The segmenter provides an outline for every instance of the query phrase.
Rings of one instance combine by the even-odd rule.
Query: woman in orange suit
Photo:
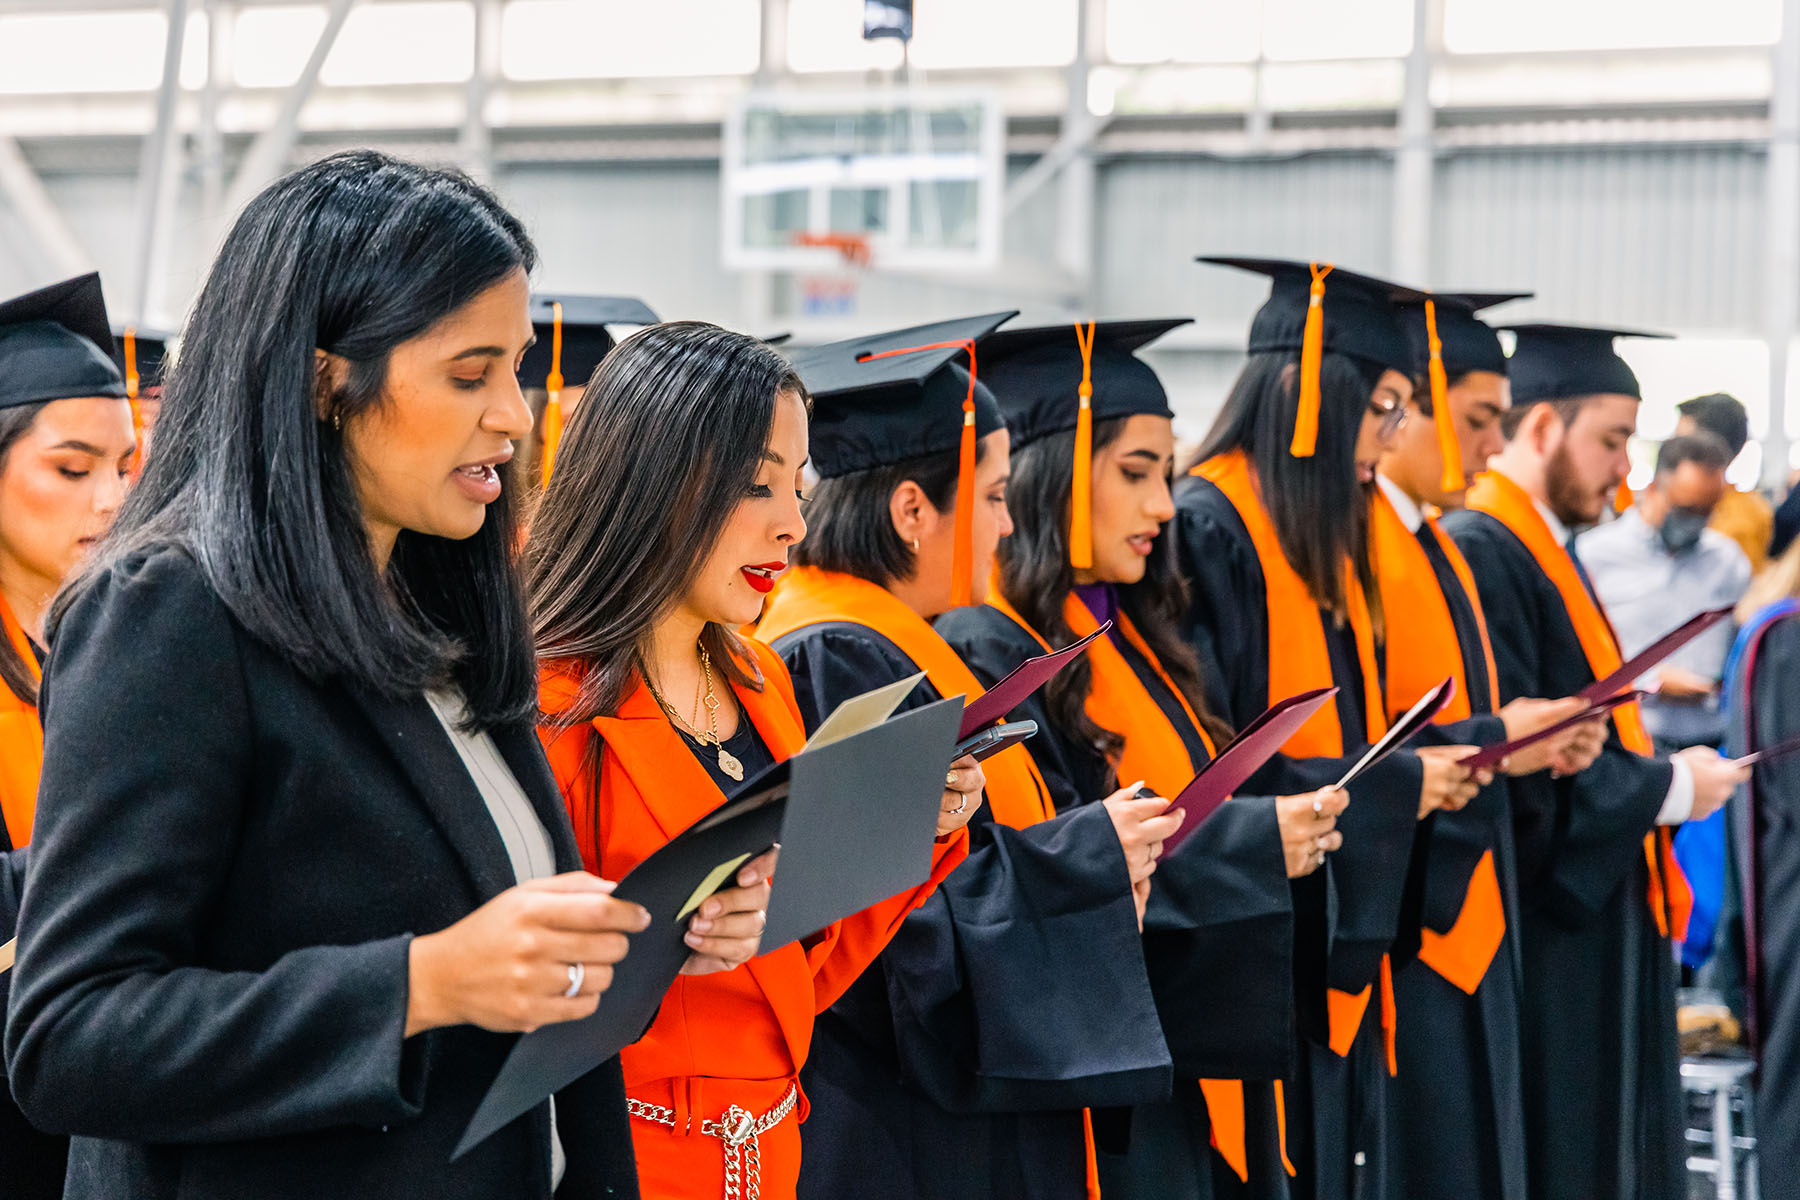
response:
[[[545,741],[589,868],[615,879],[726,800],[740,782],[801,748],[806,735],[787,672],[773,652],[732,632],[753,619],[806,528],[799,496],[800,471],[808,455],[806,392],[782,358],[758,340],[699,323],[669,323],[627,338],[602,364],[570,421],[527,550],[528,580],[544,677]],[[709,954],[709,937],[735,938],[760,928],[759,904],[732,899],[760,887],[773,863],[753,862],[738,877],[739,888],[708,901],[688,938],[696,954],[643,1039],[622,1054],[642,1194],[649,1198],[795,1197],[806,1101],[797,1084],[817,1014],[836,1000],[966,852],[965,824],[979,805],[983,774],[972,760],[958,760],[948,778],[931,878],[921,886],[733,970]]]
[[[104,531],[123,496],[135,454],[132,418],[123,378],[111,360],[112,339],[97,274],[65,281],[0,304],[0,630],[0,838],[0,863],[0,939],[11,938],[17,915],[25,848],[31,837],[44,748],[36,700],[42,665],[44,617],[54,594],[92,541]],[[16,1200],[61,1197],[68,1142],[31,1129],[7,1094],[0,1094],[0,1195]]]

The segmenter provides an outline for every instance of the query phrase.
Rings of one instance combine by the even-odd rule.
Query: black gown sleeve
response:
[[[1564,923],[1580,925],[1604,909],[1614,894],[1643,864],[1642,838],[1652,831],[1671,784],[1672,770],[1668,760],[1641,756],[1624,749],[1614,728],[1598,761],[1577,776],[1558,780],[1545,773],[1510,781],[1520,865],[1521,895],[1533,898]],[[1594,679],[1559,594],[1521,542],[1498,521],[1484,513],[1462,512],[1444,522],[1468,561],[1487,617],[1503,703],[1523,696],[1558,697],[1574,694]]]
[[[1238,796],[1213,815],[1182,848],[1159,861],[1144,920],[1144,953],[1152,989],[1176,1072],[1182,1077],[1273,1077],[1284,1073],[1292,1053],[1292,904],[1272,797]],[[1041,732],[1027,744],[1061,811],[1075,804],[1091,805],[1117,789],[1116,771],[1097,748],[1078,745],[1051,723],[1040,689],[1012,717],[1038,721]],[[987,686],[1043,648],[1006,615],[990,608],[968,608],[940,617],[938,628]]]
[[[352,945],[320,945],[287,953],[259,972],[228,972],[189,965],[202,957],[211,904],[231,866],[257,760],[236,627],[189,559],[165,553],[99,580],[71,607],[59,630],[41,695],[46,750],[4,1043],[14,1096],[33,1123],[48,1131],[135,1142],[192,1144],[269,1138],[341,1125],[377,1126],[416,1117],[422,1109],[423,1068],[405,1049],[409,936]]]
[[[1326,869],[1292,882],[1297,979],[1303,1028],[1322,1038],[1323,985],[1356,993],[1375,980],[1382,956],[1397,942],[1415,938],[1430,823],[1415,820],[1423,772],[1415,755],[1395,753],[1350,786],[1351,802],[1338,822],[1345,845],[1331,856]],[[1267,599],[1261,564],[1240,518],[1223,493],[1208,481],[1193,479],[1181,488],[1174,525],[1182,568],[1191,588],[1187,635],[1199,658],[1210,701],[1239,728],[1265,711],[1269,701]],[[1333,784],[1367,747],[1359,744],[1344,758],[1291,759],[1278,755],[1245,785],[1248,793],[1291,795]],[[1339,693],[1339,715],[1348,730],[1362,729],[1358,697]],[[1342,647],[1329,645],[1341,659]]]
[[[970,825],[970,854],[909,917],[875,964],[833,1009],[867,1047],[888,1047],[903,1080],[951,1112],[1022,1112],[1131,1104],[1167,1094],[1171,1068],[1147,979],[1127,868],[1109,817],[1098,807],[1079,808],[1023,830],[997,824],[985,806]],[[843,700],[917,671],[911,661],[878,634],[852,624],[800,629],[773,642],[793,675],[809,727]],[[924,680],[909,702],[937,695]]]
[[[1498,774],[1463,810],[1434,814],[1430,848],[1430,867],[1423,886],[1422,919],[1424,926],[1438,933],[1447,933],[1460,915],[1470,879],[1482,856],[1496,847],[1501,823],[1510,819],[1507,777]],[[1505,724],[1493,714],[1480,714],[1458,721],[1430,727],[1420,734],[1419,744],[1487,746],[1505,741]]]

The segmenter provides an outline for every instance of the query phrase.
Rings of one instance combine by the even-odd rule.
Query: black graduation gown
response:
[[[1214,1173],[1237,1185],[1236,1176],[1209,1150],[1210,1126],[1199,1078],[1275,1079],[1290,1072],[1292,1060],[1292,909],[1273,797],[1238,796],[1194,834],[1196,841],[1159,862],[1145,918],[1145,958],[1177,1081],[1170,1100],[1138,1104],[1131,1114],[1129,1142],[1103,1139],[1098,1160],[1102,1190],[1108,1200],[1210,1196]],[[1059,812],[1101,799],[1120,786],[1105,755],[1058,733],[1038,692],[1012,716],[1037,722],[1040,731],[1029,745]],[[991,686],[1024,659],[1043,653],[1042,646],[1005,613],[981,605],[950,612],[936,626],[985,686]],[[1208,762],[1208,752],[1174,693],[1129,643],[1115,643],[1139,681],[1182,737],[1194,763]],[[1272,1105],[1246,1131],[1247,1152],[1268,1171],[1281,1172]],[[1248,1094],[1272,1099],[1266,1084]]]
[[[1493,851],[1507,931],[1475,994],[1468,995],[1416,958],[1395,967],[1395,992],[1400,1019],[1397,1042],[1398,1074],[1389,1084],[1388,1149],[1393,1196],[1453,1196],[1461,1200],[1524,1200],[1525,1150],[1519,1059],[1520,978],[1517,907],[1507,781],[1501,776],[1459,812],[1438,814],[1432,832],[1422,915],[1423,927],[1446,934],[1460,915],[1470,879],[1483,854]],[[1457,634],[1472,713],[1467,719],[1433,726],[1419,738],[1425,744],[1487,745],[1505,741],[1505,725],[1491,710],[1488,670],[1476,614],[1437,539],[1423,526],[1416,536],[1430,562]]]
[[[0,1196],[8,1200],[58,1200],[62,1195],[69,1148],[69,1138],[40,1132],[27,1121],[8,1091],[0,1097]],[[29,851],[28,847],[15,849],[4,823],[0,821],[0,942],[11,939],[15,934]],[[4,1012],[12,977],[10,970],[0,974],[0,1013]],[[34,642],[28,644],[42,666],[44,654]]]
[[[1761,1042],[1756,1100],[1756,1128],[1764,1191],[1773,1196],[1787,1177],[1775,1169],[1800,1162],[1800,1095],[1792,1085],[1800,1076],[1800,753],[1757,764],[1751,782],[1732,800],[1727,813],[1732,852],[1715,959],[1707,965],[1702,981],[1727,991],[1740,1015],[1744,1014],[1744,913],[1752,811],[1757,853],[1754,874],[1760,898],[1757,937],[1759,952],[1757,1030]],[[1744,754],[1800,735],[1800,617],[1789,616],[1777,620],[1764,633],[1749,679],[1750,711],[1732,695],[1731,753]]]
[[[1670,787],[1670,763],[1626,752],[1614,733],[1599,761],[1576,777],[1556,780],[1547,773],[1511,781],[1522,964],[1522,1075],[1530,1195],[1536,1200],[1601,1200],[1614,1197],[1672,1200],[1686,1195],[1683,1105],[1675,1024],[1675,966],[1668,941],[1659,934],[1646,902],[1648,875],[1643,848]],[[1559,593],[1518,537],[1486,513],[1465,510],[1442,522],[1470,563],[1488,623],[1503,703],[1522,696],[1570,696],[1595,680]]]
[[[1351,788],[1351,802],[1337,822],[1345,843],[1323,869],[1291,883],[1296,927],[1294,1007],[1299,1027],[1298,1063],[1286,1086],[1289,1153],[1299,1173],[1294,1181],[1252,1179],[1246,1195],[1291,1195],[1325,1200],[1393,1195],[1387,1184],[1385,1118],[1388,1077],[1379,1001],[1372,999],[1350,1055],[1341,1058],[1328,1047],[1326,987],[1354,993],[1376,982],[1383,953],[1416,945],[1428,843],[1435,818],[1415,820],[1423,770],[1415,756],[1397,753],[1362,776]],[[1269,624],[1263,571],[1247,529],[1228,498],[1211,482],[1191,476],[1179,490],[1173,530],[1192,599],[1187,625],[1213,709],[1241,729],[1269,705]],[[1245,790],[1290,794],[1330,785],[1365,748],[1362,676],[1351,631],[1326,619],[1326,640],[1338,693],[1334,702],[1351,751],[1344,759],[1274,759]]]
[[[1082,1107],[1124,1106],[1168,1094],[1171,1068],[1145,966],[1127,869],[1109,817],[1099,806],[1082,808],[1022,830],[994,823],[985,805],[970,826],[970,855],[907,920],[876,962],[817,1023],[802,1081],[812,1108],[803,1130],[800,1200],[1083,1200],[1086,1181]],[[810,729],[846,699],[919,670],[890,641],[863,625],[827,623],[796,630],[772,643],[790,669],[802,715]],[[929,680],[922,680],[902,708],[939,699]]]

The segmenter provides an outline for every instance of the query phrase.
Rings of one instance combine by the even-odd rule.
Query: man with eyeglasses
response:
[[[1577,548],[1628,657],[1645,649],[1675,624],[1712,609],[1735,606],[1750,583],[1751,569],[1746,555],[1728,535],[1707,527],[1728,487],[1725,473],[1732,453],[1718,436],[1703,432],[1669,439],[1660,445],[1654,479],[1620,519],[1580,535]],[[1657,692],[1643,703],[1644,718],[1659,751],[1667,754],[1691,746],[1721,744],[1727,728],[1717,697],[1735,631],[1728,621],[1716,626],[1676,653],[1649,680]]]
[[[1745,773],[1705,747],[1658,758],[1635,704],[1615,708],[1606,746],[1592,766],[1570,777],[1547,772],[1511,780],[1512,822],[1517,855],[1522,971],[1522,1076],[1529,1194],[1536,1200],[1677,1200],[1686,1195],[1683,1104],[1675,1020],[1675,965],[1670,942],[1684,936],[1692,899],[1672,851],[1672,827],[1716,811]],[[1626,476],[1641,394],[1637,378],[1612,345],[1622,331],[1549,325],[1520,326],[1508,366],[1514,405],[1502,420],[1506,445],[1470,489],[1467,508],[1443,522],[1468,561],[1486,617],[1502,696],[1574,694],[1617,669],[1625,654],[1574,546],[1574,530],[1598,522]]]

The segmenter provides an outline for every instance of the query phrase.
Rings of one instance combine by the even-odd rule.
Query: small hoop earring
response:
[[[919,539],[915,537],[911,543],[911,548],[915,553],[919,551],[920,548]]]

